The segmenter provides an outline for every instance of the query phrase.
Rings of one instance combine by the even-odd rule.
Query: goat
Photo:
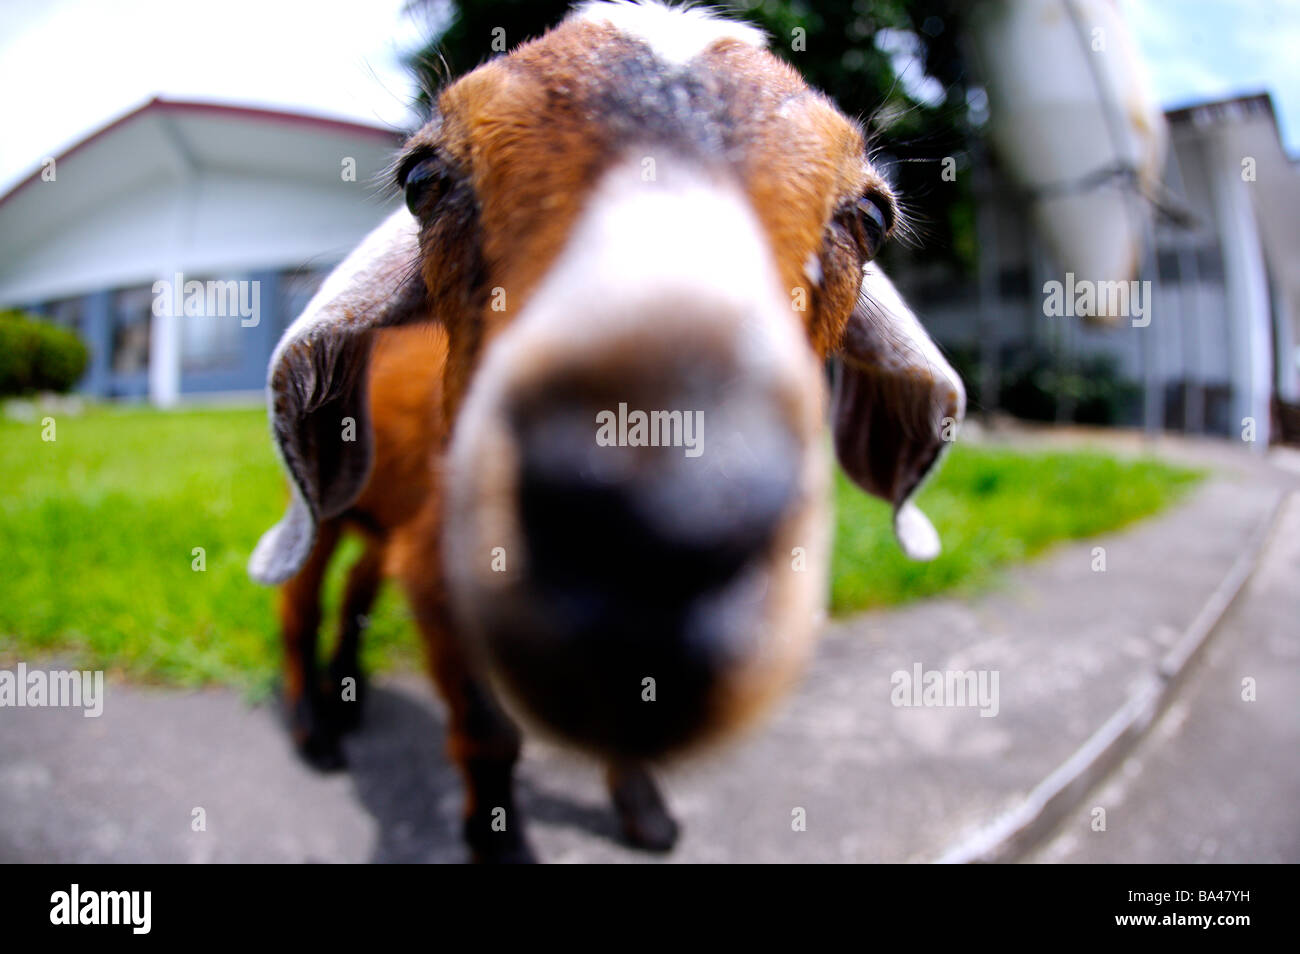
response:
[[[477,861],[532,860],[511,792],[522,721],[602,758],[626,838],[645,849],[670,849],[678,831],[646,766],[721,738],[750,721],[793,684],[813,645],[827,587],[826,359],[837,364],[830,409],[836,456],[854,482],[894,505],[897,538],[911,557],[932,558],[939,538],[911,499],[946,447],[965,407],[963,385],[872,259],[899,226],[896,198],[868,157],[862,129],[767,50],[760,31],[704,11],[643,3],[584,3],[546,35],[482,65],[440,92],[434,116],[400,151],[393,178],[407,200],[332,273],[277,347],[268,371],[273,438],[292,482],[286,516],[261,539],[249,564],[254,580],[284,584],[281,606],[293,735],[306,756],[327,768],[341,762],[338,739],[360,708],[340,701],[345,680],[358,680],[359,624],[384,576],[397,578],[412,606],[434,679],[449,707],[449,750],[467,786],[463,833]],[[352,528],[367,544],[347,583],[338,649],[322,678],[315,666],[321,578],[341,534]],[[645,411],[680,412],[703,424],[698,455],[645,436]],[[617,412],[620,433],[597,436]]]

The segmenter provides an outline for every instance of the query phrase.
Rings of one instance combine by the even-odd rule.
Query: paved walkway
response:
[[[1219,444],[1168,441],[1161,453],[1215,465],[1216,473],[1184,505],[1124,533],[1061,546],[1039,561],[1008,573],[1001,587],[975,600],[938,599],[830,625],[803,686],[768,725],[738,745],[669,772],[664,782],[685,831],[673,861],[931,861],[1011,806],[1074,751],[1121,703],[1134,680],[1168,649],[1230,567],[1247,540],[1300,475]],[[183,693],[110,685],[104,716],[92,720],[68,710],[7,709],[0,712],[0,861],[457,861],[464,855],[458,836],[459,781],[441,753],[443,716],[424,679],[406,675],[379,682],[365,727],[348,741],[349,773],[322,777],[299,765],[273,710],[249,707],[230,691]],[[1098,803],[1110,805],[1108,834],[1089,839],[1067,828],[1040,852],[1043,858],[1076,860],[1300,860],[1296,694],[1300,647],[1295,506],[1244,601],[1234,610],[1197,676],[1156,733],[1128,762],[1130,774]],[[625,861],[644,857],[621,846],[594,766],[547,746],[530,743],[521,770],[521,799],[538,853],[548,861]],[[985,670],[999,673],[998,715],[983,719],[976,708],[897,708],[891,703],[892,673],[923,670]],[[1236,703],[1228,690],[1258,672],[1260,702]],[[1093,572],[1093,546],[1106,547],[1106,572]],[[204,809],[207,831],[192,831],[193,809]],[[794,810],[806,813],[806,831],[791,830]],[[1122,450],[1129,438],[1100,436]]]
[[[1300,496],[1291,495],[1254,576],[1210,643],[1204,666],[1199,666],[1172,706],[1130,758],[1062,824],[1056,836],[1028,857],[1028,861],[1140,862],[1155,858],[1175,862],[1295,863],[1300,860]],[[1105,831],[1093,830],[1096,808],[1105,810]]]

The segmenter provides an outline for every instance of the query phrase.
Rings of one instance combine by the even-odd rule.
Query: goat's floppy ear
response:
[[[272,585],[296,575],[310,553],[319,521],[345,511],[363,488],[372,462],[372,440],[366,405],[366,378],[373,330],[427,318],[425,285],[420,272],[418,224],[404,207],[379,226],[332,272],[278,344],[270,362],[268,377],[270,420],[278,451],[291,478],[293,498],[283,519],[264,534],[251,556],[248,569],[253,580]]]
[[[913,559],[932,560],[940,551],[939,538],[932,524],[911,500],[954,436],[965,410],[965,392],[959,376],[947,362],[889,280],[873,262],[865,265],[859,295],[842,340],[833,394],[832,417],[837,458],[850,478],[865,490],[894,504],[894,531],[904,552]]]

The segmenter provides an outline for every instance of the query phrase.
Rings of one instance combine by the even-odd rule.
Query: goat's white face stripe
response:
[[[777,266],[762,228],[746,197],[729,181],[708,176],[692,161],[659,155],[655,181],[643,181],[640,156],[633,156],[609,170],[593,189],[563,251],[503,338],[510,339],[509,350],[520,356],[562,348],[592,352],[633,335],[644,335],[652,322],[654,335],[669,338],[709,329],[734,337],[742,371],[760,378],[803,373],[808,351],[803,331],[780,284]],[[490,363],[481,378],[494,379]]]
[[[585,362],[627,342],[647,339],[726,342],[739,376],[785,398],[796,413],[798,436],[811,443],[821,429],[823,406],[816,361],[779,282],[777,268],[764,233],[745,196],[732,183],[706,175],[692,162],[661,156],[656,182],[642,181],[640,156],[632,156],[610,169],[591,191],[586,210],[568,237],[567,244],[518,317],[487,348],[461,410],[451,445],[452,473],[470,473],[488,435],[497,432],[509,389],[525,384],[533,368],[557,369],[570,362]],[[501,446],[493,454],[509,453]]]
[[[513,449],[503,413],[515,391],[539,369],[549,375],[569,365],[582,365],[625,344],[652,338],[694,347],[704,340],[721,343],[739,378],[782,398],[803,449],[797,544],[819,555],[821,503],[825,471],[820,439],[824,407],[819,366],[781,284],[768,240],[744,193],[727,179],[711,176],[692,161],[659,156],[656,181],[642,181],[639,153],[612,167],[594,187],[566,245],[517,318],[487,346],[456,421],[449,457],[448,572],[468,589],[506,587],[527,573],[514,506]],[[506,573],[487,573],[486,549],[496,545],[517,554]],[[816,604],[820,555],[807,575],[812,595],[794,601],[801,607]],[[486,459],[501,463],[488,477],[478,464]]]
[[[681,67],[722,39],[733,39],[760,49],[766,48],[766,38],[760,30],[749,25],[723,19],[707,9],[693,8],[673,8],[657,3],[617,3],[587,2],[575,12],[575,18],[595,23],[609,23],[625,36],[645,42],[659,59],[670,65]]]

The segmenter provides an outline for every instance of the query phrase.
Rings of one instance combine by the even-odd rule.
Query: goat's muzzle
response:
[[[824,593],[824,450],[819,439],[824,390],[815,359],[781,289],[747,206],[725,190],[616,197],[576,233],[574,244],[521,314],[489,347],[454,428],[444,549],[452,592],[464,629],[521,713],[567,740],[609,756],[651,758],[682,750],[742,721],[797,676]],[[674,244],[636,247],[646,234],[665,235],[672,224],[683,236]],[[642,228],[612,228],[609,216]],[[712,269],[706,254],[723,248]]]
[[[640,391],[624,384],[604,400],[593,389],[576,395],[571,381],[548,390],[549,400],[522,402],[516,417],[518,521],[532,596],[519,618],[504,621],[488,635],[496,665],[528,709],[561,734],[604,750],[647,757],[686,744],[711,719],[716,689],[745,658],[768,583],[773,545],[799,494],[801,447],[773,403],[741,389],[709,396],[676,388],[656,389],[671,410],[652,410],[613,397]],[[606,422],[606,442],[599,442],[597,420]],[[675,376],[663,368],[656,376],[661,383]],[[672,439],[691,431],[692,445]]]

